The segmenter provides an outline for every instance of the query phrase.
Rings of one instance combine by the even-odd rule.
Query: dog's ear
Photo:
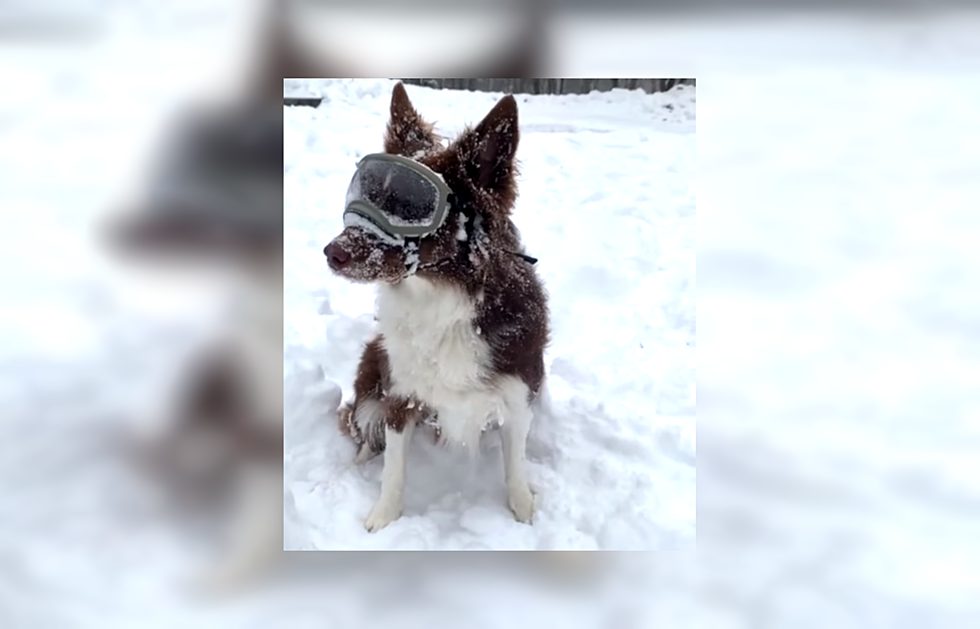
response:
[[[427,152],[438,145],[438,139],[433,130],[433,125],[425,121],[415,109],[410,100],[403,84],[399,81],[393,89],[390,107],[390,116],[384,138],[384,148],[387,153],[411,157],[420,151]]]
[[[459,145],[459,154],[464,163],[468,175],[478,189],[498,196],[508,208],[516,196],[516,184],[517,166],[515,157],[519,141],[518,108],[516,100],[511,94],[502,98],[479,124],[462,138]]]

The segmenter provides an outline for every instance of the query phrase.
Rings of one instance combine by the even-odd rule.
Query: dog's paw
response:
[[[401,516],[402,508],[398,501],[381,499],[376,504],[366,519],[364,524],[367,531],[373,533],[381,530],[396,520]]]
[[[517,521],[523,523],[530,524],[533,518],[534,504],[534,498],[533,494],[528,486],[526,484],[509,488],[509,496],[508,500],[509,506]]]

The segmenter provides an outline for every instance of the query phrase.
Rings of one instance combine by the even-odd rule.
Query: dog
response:
[[[356,374],[353,399],[340,407],[336,421],[359,448],[355,460],[362,463],[384,452],[380,496],[363,523],[369,532],[377,532],[401,517],[408,451],[414,428],[421,423],[433,424],[442,443],[475,449],[484,430],[499,427],[509,508],[518,522],[532,523],[535,500],[526,475],[526,444],[535,406],[542,396],[545,377],[544,353],[549,341],[549,313],[546,292],[511,217],[517,196],[519,126],[517,101],[511,94],[502,98],[476,127],[469,127],[447,145],[414,108],[402,83],[397,83],[392,91],[389,120],[383,138],[384,152],[363,158],[348,190],[343,229],[323,250],[331,272],[349,281],[377,285],[377,335],[365,345]]]
[[[195,497],[197,506],[227,506],[231,511],[225,549],[217,561],[192,580],[195,591],[218,592],[234,589],[270,566],[281,550],[282,522],[278,499],[282,474],[283,391],[280,385],[283,325],[282,192],[282,124],[277,108],[256,102],[186,115],[168,134],[168,149],[152,171],[136,211],[128,211],[105,226],[107,243],[122,261],[188,271],[193,276],[205,271],[223,271],[223,278],[212,288],[228,306],[218,331],[181,368],[181,380],[169,393],[166,408],[154,409],[160,424],[152,433],[139,435],[131,450],[181,504]]]

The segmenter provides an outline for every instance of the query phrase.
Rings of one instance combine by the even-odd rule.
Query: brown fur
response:
[[[418,152],[428,153],[438,148],[439,137],[435,134],[433,124],[427,122],[421,118],[412,105],[403,84],[398,83],[393,91],[390,107],[390,117],[384,136],[384,147],[386,153],[411,156]]]
[[[383,348],[383,338],[379,335],[365,345],[354,381],[354,402],[342,405],[338,412],[338,425],[342,433],[351,438],[359,446],[366,444],[371,454],[377,454],[384,450],[384,428],[388,426],[400,432],[404,429],[408,414],[396,405],[390,408],[388,404],[396,401],[388,398],[387,391],[390,387],[390,373],[387,361],[387,356]],[[380,401],[384,406],[384,421],[361,428],[354,422],[354,413],[359,404],[369,400]],[[414,411],[412,420],[417,421],[423,418],[428,411],[422,403],[416,400],[412,400]],[[440,439],[440,431],[436,427],[433,440],[438,443]],[[408,400],[401,400],[397,402],[405,404]]]
[[[232,444],[241,457],[274,461],[281,458],[283,441],[281,432],[268,429],[276,422],[264,421],[253,414],[248,385],[248,379],[235,365],[233,349],[222,351],[216,350],[195,373],[186,398],[184,411],[176,418],[186,426],[192,426],[200,430],[210,430],[220,434]]]
[[[417,401],[404,397],[386,396],[383,401],[383,409],[384,423],[386,427],[400,433],[404,431],[408,424],[417,422],[420,418],[422,408]]]
[[[358,445],[367,444],[369,451],[375,454],[383,451],[384,435],[384,424],[380,422],[360,428],[354,421],[354,416],[359,404],[367,400],[383,401],[390,377],[386,355],[381,344],[381,339],[379,335],[365,346],[354,382],[355,402],[343,406],[337,416],[342,432],[352,437]]]

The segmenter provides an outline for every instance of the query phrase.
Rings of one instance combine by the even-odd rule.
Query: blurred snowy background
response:
[[[291,557],[293,579],[285,586],[205,610],[173,587],[183,561],[197,551],[169,525],[122,521],[113,513],[125,472],[102,455],[98,431],[115,416],[146,402],[162,371],[201,326],[210,289],[173,282],[165,294],[104,257],[88,236],[98,217],[139,186],[141,170],[155,153],[166,118],[190,99],[216,97],[250,78],[258,4],[243,1],[99,2],[0,2],[0,204],[4,208],[0,420],[0,627],[352,626],[460,624],[467,616],[488,627],[522,624],[639,627],[980,627],[980,394],[979,207],[980,15],[934,3],[841,4],[815,9],[761,3],[750,9],[596,8],[544,10],[548,59],[538,76],[695,76],[698,80],[699,457],[697,553],[608,556],[586,580],[556,579],[514,557],[417,559],[410,555]],[[474,68],[511,46],[496,23],[472,19],[468,36],[444,39],[445,21],[420,19],[411,26],[391,8],[362,1],[318,22],[342,26],[348,38],[316,36],[338,76],[435,76],[434,59],[455,55]],[[394,38],[420,39],[434,46],[409,56]],[[478,39],[483,49],[469,57],[461,51]],[[367,45],[384,31],[391,47]]]

